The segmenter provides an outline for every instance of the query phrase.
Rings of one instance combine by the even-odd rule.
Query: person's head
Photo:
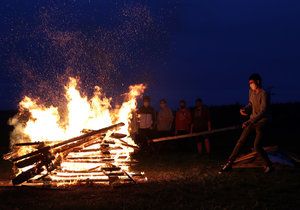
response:
[[[201,98],[197,98],[199,99],[196,99],[195,104],[197,108],[200,107],[202,107],[203,103]]]
[[[252,73],[254,74],[250,75],[249,80],[249,86],[251,90],[256,90],[262,87],[262,79],[260,75],[256,73]]]
[[[163,109],[167,106],[167,101],[165,99],[161,99],[160,102],[160,108]]]
[[[186,108],[186,104],[185,100],[180,100],[179,105],[180,108],[182,109]]]
[[[148,96],[144,96],[143,99],[143,106],[145,107],[149,107],[150,105],[150,97]]]
[[[121,105],[119,104],[115,104],[115,109],[120,109],[121,107]]]

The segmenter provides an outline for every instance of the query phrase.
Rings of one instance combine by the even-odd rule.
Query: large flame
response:
[[[11,136],[11,144],[20,143],[23,141],[60,141],[80,135],[84,129],[96,130],[110,125],[113,123],[122,122],[126,124],[121,128],[120,133],[129,134],[129,124],[132,116],[132,112],[136,109],[136,98],[143,93],[145,89],[145,85],[142,84],[130,86],[129,91],[126,95],[125,100],[118,110],[112,110],[111,105],[111,98],[105,97],[100,87],[96,86],[93,97],[89,99],[80,92],[78,88],[78,80],[74,78],[70,78],[68,84],[65,88],[66,91],[65,96],[67,100],[67,109],[66,116],[61,116],[58,110],[58,107],[47,107],[40,103],[36,100],[25,96],[19,105],[21,113],[10,120],[10,124],[15,126],[15,128]],[[24,120],[19,117],[25,113],[28,113],[28,119]],[[130,137],[125,139],[131,144],[135,144]]]
[[[58,185],[72,184],[82,180],[110,180],[110,175],[103,172],[102,167],[107,167],[112,165],[122,171],[123,177],[119,173],[118,178],[125,180],[135,174],[129,170],[130,164],[127,163],[131,161],[130,155],[137,146],[130,136],[131,120],[137,105],[137,97],[141,95],[145,89],[145,84],[134,85],[129,87],[129,92],[125,94],[125,99],[121,106],[113,109],[111,105],[112,99],[105,96],[100,87],[96,86],[94,91],[93,98],[89,98],[81,93],[78,86],[78,80],[74,78],[69,78],[69,82],[65,87],[66,110],[62,113],[58,107],[42,105],[38,100],[25,96],[19,104],[20,109],[18,114],[10,120],[10,124],[14,126],[14,130],[11,136],[11,144],[14,145],[17,143],[41,141],[47,144],[56,141],[61,141],[75,137],[80,135],[87,130],[96,130],[121,122],[126,124],[117,131],[108,131],[104,137],[103,141],[114,141],[109,147],[109,156],[103,155],[100,143],[94,143],[89,146],[83,147],[81,152],[71,152],[62,157],[59,170],[57,172],[48,174],[52,181],[58,182]],[[23,147],[17,147],[18,156],[30,152],[33,148],[25,146]],[[36,165],[34,164],[18,169],[17,173],[25,172]],[[119,139],[111,137],[112,132],[124,134],[122,139]],[[105,163],[104,160],[94,160],[101,157],[110,161]],[[41,174],[47,174],[46,170]],[[91,173],[83,173],[88,170]],[[90,160],[86,161],[88,157]]]

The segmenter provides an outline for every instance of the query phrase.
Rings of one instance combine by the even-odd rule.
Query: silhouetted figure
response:
[[[143,103],[142,107],[139,108],[138,113],[138,137],[138,141],[141,148],[143,149],[147,148],[148,144],[148,140],[152,139],[153,137],[153,130],[155,126],[155,110],[151,107],[150,102],[150,97],[146,96],[143,99]]]
[[[174,117],[172,112],[170,108],[168,107],[167,102],[165,99],[161,99],[160,102],[160,109],[157,116],[157,129],[158,135],[159,137],[170,136],[171,134],[171,130]]]
[[[134,143],[138,143],[138,132],[139,128],[138,119],[138,115],[136,110],[135,110],[131,112],[131,118],[129,126],[130,131],[130,135],[133,139],[136,142]]]
[[[249,78],[249,84],[250,88],[249,95],[249,104],[240,110],[241,115],[246,116],[250,115],[250,119],[243,123],[243,131],[232,153],[229,158],[228,162],[222,167],[221,172],[229,171],[232,167],[233,162],[234,162],[238,155],[242,146],[244,145],[248,138],[251,132],[255,131],[256,135],[254,143],[254,148],[257,153],[263,160],[265,165],[264,172],[267,173],[273,170],[272,164],[262,146],[262,142],[264,137],[266,126],[270,119],[269,104],[270,106],[270,99],[266,91],[262,87],[262,80],[259,74],[252,74]]]
[[[194,133],[206,131],[211,131],[211,119],[209,109],[203,104],[202,99],[198,98],[195,103],[195,108],[193,109],[192,116],[192,132]],[[200,137],[195,137],[197,146],[197,150],[199,154],[202,154],[203,147],[202,145],[203,140],[204,142],[207,154],[210,154],[211,150],[210,143],[208,138],[202,137],[198,136]]]
[[[192,119],[190,110],[186,107],[186,103],[184,100],[180,100],[179,105],[179,109],[176,113],[175,128],[175,134],[177,135],[181,135],[190,133],[191,125],[191,121]]]

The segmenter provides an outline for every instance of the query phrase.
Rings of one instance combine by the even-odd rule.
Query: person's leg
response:
[[[176,150],[180,151],[181,152],[186,152],[187,150],[187,148],[186,139],[179,139],[179,140],[174,142],[174,143],[176,146]],[[177,133],[177,135],[183,135],[187,134],[185,130],[178,130]]]
[[[138,131],[136,135],[136,142],[139,147],[141,147],[142,137],[142,133],[141,129],[138,129]]]
[[[166,150],[172,150],[172,148],[171,148],[172,146],[169,146],[173,143],[170,144],[170,142],[160,142],[162,143],[158,143],[158,146],[159,152],[162,152]],[[172,136],[170,135],[172,134],[168,131],[161,131],[160,134],[159,138],[164,137]],[[168,148],[167,146],[168,144]]]
[[[173,136],[171,135],[173,134],[169,131],[164,131],[163,137]]]
[[[154,137],[154,131],[151,129],[145,129],[145,141],[146,149],[147,151],[152,153],[152,152],[156,150],[154,148],[152,143],[151,145],[149,141],[150,140]]]
[[[197,151],[199,155],[202,155],[202,140],[201,142],[200,137],[196,137],[196,139]]]
[[[237,157],[238,156],[241,149],[243,145],[244,145],[248,138],[250,134],[253,129],[253,128],[251,125],[245,128],[244,129],[232,152],[229,158],[229,161],[234,162]]]
[[[250,134],[253,129],[253,127],[251,126],[245,127],[239,139],[227,162],[221,169],[219,172],[220,173],[222,173],[231,170],[233,162],[234,162],[238,155],[240,151],[240,150],[245,143],[248,138]]]
[[[266,152],[263,148],[262,143],[266,130],[266,123],[257,123],[255,126],[256,135],[254,143],[254,148],[257,153],[262,159],[263,160],[266,167],[271,167],[272,164]]]
[[[204,142],[207,154],[210,154],[211,153],[211,149],[210,142],[208,138],[205,138]]]
[[[142,152],[145,152],[147,149],[148,144],[147,141],[147,129],[139,129],[139,139],[138,137],[139,141],[139,145],[141,149]]]

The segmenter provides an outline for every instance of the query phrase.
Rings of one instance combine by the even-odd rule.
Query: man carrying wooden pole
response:
[[[259,74],[252,74],[249,78],[249,88],[250,86],[249,95],[249,101],[248,105],[240,110],[241,115],[246,116],[250,115],[250,119],[243,123],[243,131],[239,139],[226,164],[221,168],[220,173],[230,171],[235,160],[237,158],[242,147],[248,139],[251,133],[255,130],[256,135],[254,143],[254,148],[257,154],[261,157],[264,162],[264,173],[270,173],[273,169],[271,161],[270,161],[266,152],[262,147],[262,143],[265,132],[265,130],[270,118],[269,107],[270,102],[269,97],[266,91],[262,87],[262,80]]]

